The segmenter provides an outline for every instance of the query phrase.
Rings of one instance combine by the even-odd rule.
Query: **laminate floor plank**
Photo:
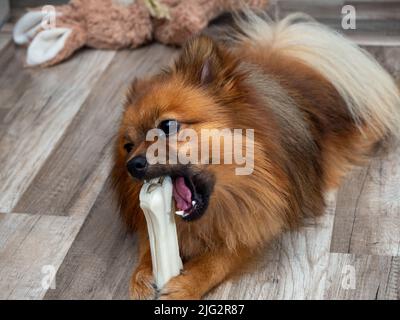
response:
[[[45,299],[127,299],[129,279],[137,258],[136,237],[127,233],[117,214],[118,207],[113,197],[109,179],[108,180],[75,240],[59,270],[56,277],[57,288],[48,290]]]
[[[0,299],[42,299],[47,290],[46,284],[51,284],[50,280],[62,262],[82,223],[82,219],[73,217],[43,216],[17,213],[0,213]]]
[[[330,300],[390,300],[397,300],[399,296],[398,275],[397,271],[400,267],[398,258],[387,256],[360,255],[331,253],[330,255],[326,286],[323,298]]]
[[[334,228],[331,246],[331,252],[343,253],[381,255],[396,256],[400,255],[400,171],[400,147],[395,147],[385,158],[373,160],[368,167],[355,169],[347,178],[338,193]]]
[[[11,40],[11,35],[7,33],[0,32],[0,55],[1,53],[1,52],[5,47],[11,43],[12,39]]]
[[[0,75],[0,85],[7,94],[0,96],[0,104],[3,108],[0,130],[0,194],[0,210],[4,212],[12,212],[14,207],[63,135],[74,117],[89,94],[93,86],[115,55],[114,51],[87,50],[76,55],[70,61],[51,68],[39,69],[23,68],[19,60],[14,58],[9,59],[10,53],[13,57],[14,46],[10,46],[6,51],[11,51],[0,56],[0,66],[6,68]],[[14,76],[17,81],[10,81]],[[6,59],[7,64],[1,59]]]

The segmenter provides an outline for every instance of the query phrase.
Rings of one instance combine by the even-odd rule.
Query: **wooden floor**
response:
[[[136,262],[136,237],[126,233],[118,217],[118,209],[111,196],[110,175],[112,144],[121,110],[121,101],[127,85],[132,79],[156,72],[171,60],[177,51],[159,44],[155,44],[132,51],[106,51],[84,50],[67,62],[48,69],[23,69],[24,49],[17,48],[11,43],[10,27],[5,26],[0,35],[0,299],[128,299],[128,280]],[[296,232],[288,233],[277,239],[259,260],[255,268],[215,289],[207,298],[216,299],[400,299],[400,148],[394,146],[387,157],[373,161],[368,167],[355,169],[331,200],[324,217],[317,221],[309,221],[306,227]],[[400,42],[380,47],[373,41],[374,46],[368,48],[396,78],[400,81]],[[43,286],[50,270],[57,271],[54,287],[47,289]]]

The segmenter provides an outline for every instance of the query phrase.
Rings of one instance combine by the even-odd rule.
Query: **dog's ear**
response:
[[[125,105],[128,106],[135,103],[138,98],[143,95],[149,86],[152,80],[148,79],[139,79],[135,78],[129,86],[125,96]]]
[[[127,90],[125,97],[125,105],[128,105],[133,104],[148,91],[149,88],[156,82],[163,79],[165,76],[164,72],[159,74],[151,77],[138,79],[139,78],[135,78],[131,83]]]
[[[226,49],[220,46],[213,40],[209,37],[205,36],[199,36],[188,41],[185,45],[181,54],[175,64],[175,71],[183,76],[187,80],[197,85],[220,84],[222,79],[226,79],[230,68],[229,67],[231,60]]]

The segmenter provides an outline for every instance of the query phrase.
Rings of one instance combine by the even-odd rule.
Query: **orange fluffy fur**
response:
[[[324,207],[324,193],[338,186],[341,178],[352,165],[360,163],[372,155],[377,145],[391,135],[390,127],[379,121],[374,123],[361,112],[356,119],[349,109],[348,102],[329,78],[305,61],[269,41],[263,41],[248,34],[240,34],[229,47],[204,36],[197,37],[188,42],[181,55],[170,69],[152,78],[135,82],[128,96],[120,129],[115,158],[114,178],[121,202],[122,214],[128,226],[138,231],[140,238],[140,261],[131,279],[131,297],[135,299],[193,299],[200,298],[243,266],[272,239],[286,230],[300,226],[303,218],[322,214]],[[197,221],[187,222],[176,216],[179,243],[184,265],[183,273],[172,279],[158,292],[154,289],[148,238],[144,217],[139,207],[138,195],[142,182],[134,180],[127,173],[126,162],[133,157],[144,153],[150,144],[143,139],[146,131],[155,127],[159,119],[177,119],[183,126],[200,132],[201,128],[251,128],[255,129],[254,172],[247,176],[236,176],[233,165],[192,165],[189,169],[195,172],[205,171],[215,178],[215,184],[206,213]],[[122,147],[129,140],[136,146],[129,154]],[[207,72],[206,82],[200,77]]]

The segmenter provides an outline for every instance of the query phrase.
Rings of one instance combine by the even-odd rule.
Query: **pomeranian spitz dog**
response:
[[[139,263],[131,279],[131,299],[198,299],[247,264],[272,239],[284,231],[300,226],[303,218],[320,216],[324,210],[324,196],[328,191],[337,188],[342,178],[352,166],[361,164],[377,153],[391,138],[400,136],[400,94],[394,80],[370,55],[334,31],[298,14],[289,16],[277,23],[253,13],[248,13],[237,21],[235,31],[228,32],[223,41],[216,41],[204,35],[192,39],[185,46],[173,66],[157,75],[147,79],[135,81],[127,97],[116,149],[114,178],[121,205],[122,216],[129,227],[139,232]],[[168,139],[187,127],[200,134],[202,129],[254,129],[254,168],[250,174],[238,176],[232,163],[212,164],[212,153],[207,163],[150,164],[146,157],[146,149],[153,143],[146,140],[146,132],[158,127]],[[167,175],[173,178],[175,206],[184,216],[175,216],[181,254],[184,264],[183,272],[169,281],[158,293],[153,286],[152,265],[145,219],[139,205],[138,194],[144,180]]]

